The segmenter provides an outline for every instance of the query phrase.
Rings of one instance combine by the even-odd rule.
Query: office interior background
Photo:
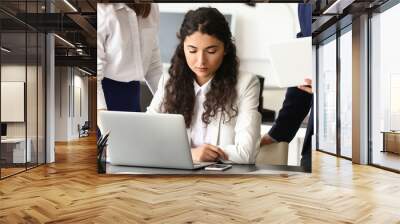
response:
[[[94,131],[96,118],[95,103],[95,67],[96,1],[1,1],[1,115],[3,140],[1,146],[1,178],[29,169],[38,165],[55,161],[54,143],[78,139],[83,126]],[[399,19],[400,6],[394,1],[336,3],[332,1],[313,1],[313,60],[315,99],[315,131],[313,141],[313,149],[324,152],[362,164],[367,164],[399,172],[399,134],[395,131],[400,129],[400,105],[396,97],[399,92],[399,69],[395,60],[399,47],[397,30],[393,28]],[[211,3],[229,16],[241,60],[241,70],[265,77],[262,106],[269,111],[269,126],[277,114],[284,98],[285,89],[276,87],[269,76],[268,60],[263,55],[263,47],[275,41],[293,38],[299,29],[295,4],[237,4],[233,8]],[[305,128],[301,128],[296,137],[289,145],[289,165],[298,165]],[[161,17],[173,13],[182,14],[189,8],[194,8],[196,4],[160,4]],[[168,68],[168,55],[163,55],[163,61]],[[260,35],[245,35],[257,31]]]
[[[399,84],[399,66],[395,58],[400,46],[399,41],[400,34],[394,23],[400,21],[400,5],[394,1],[366,3],[337,4],[337,10],[342,11],[341,16],[328,15],[334,11],[325,11],[326,16],[322,16],[313,23],[313,38],[316,61],[316,122],[316,133],[315,137],[316,149],[361,164],[367,164],[394,171],[400,171],[399,140],[400,120],[399,122],[400,102],[397,98],[400,94]],[[332,21],[318,27],[318,22],[324,20]]]
[[[171,223],[219,221],[223,223],[278,222],[305,223],[398,223],[400,219],[398,211],[400,159],[399,148],[399,118],[400,110],[398,101],[400,68],[396,60],[400,47],[398,27],[400,4],[395,0],[334,0],[308,1],[313,7],[314,102],[315,116],[313,147],[313,172],[308,174],[211,178],[205,176],[166,177],[110,176],[98,175],[96,168],[96,141],[93,131],[96,126],[95,73],[96,0],[0,0],[0,79],[2,139],[0,147],[0,220],[6,223],[31,222],[80,222],[88,220],[102,222],[162,222]],[[277,112],[282,98],[285,90],[266,85],[263,94],[265,108]],[[280,28],[280,21],[275,21],[276,28]],[[257,29],[264,30],[262,21]]]
[[[0,148],[0,177],[4,178],[47,163],[55,162],[55,142],[64,142],[77,139],[95,128],[91,123],[96,120],[96,69],[95,65],[96,57],[96,1],[80,1],[75,6],[62,1],[14,1],[2,0],[0,4],[1,76],[1,134],[2,138]],[[82,127],[86,128],[83,134]]]

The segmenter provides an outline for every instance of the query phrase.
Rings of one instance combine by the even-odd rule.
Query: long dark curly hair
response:
[[[229,122],[233,117],[237,116],[238,110],[234,104],[237,97],[236,89],[239,61],[236,55],[236,48],[233,42],[232,35],[228,23],[223,15],[217,9],[208,7],[203,7],[196,10],[191,10],[186,14],[177,36],[180,41],[171,60],[171,65],[169,69],[170,78],[165,87],[165,97],[162,105],[163,111],[167,113],[180,114],[184,116],[186,127],[189,128],[192,121],[192,116],[194,111],[195,95],[193,82],[196,75],[189,67],[186,61],[184,50],[184,41],[186,37],[191,35],[197,31],[214,37],[224,43],[225,54],[223,60],[220,66],[217,70],[210,84],[210,89],[206,95],[206,99],[203,105],[204,109],[202,116],[202,121],[208,125],[218,112],[221,112],[225,122]]]

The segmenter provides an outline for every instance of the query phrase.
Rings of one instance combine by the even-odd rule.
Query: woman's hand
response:
[[[213,145],[208,144],[204,144],[202,145],[191,149],[192,157],[194,161],[205,162],[217,161],[218,158],[220,158],[224,160],[228,160],[228,156],[219,148]]]

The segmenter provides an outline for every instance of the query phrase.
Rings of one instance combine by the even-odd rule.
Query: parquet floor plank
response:
[[[0,181],[0,223],[166,223],[375,223],[400,223],[400,175],[372,167],[353,164],[351,162],[318,152],[313,152],[313,173],[293,175],[207,177],[203,176],[148,176],[110,175],[97,174],[95,138],[91,137],[68,143],[57,143],[56,148],[56,163],[42,166]]]

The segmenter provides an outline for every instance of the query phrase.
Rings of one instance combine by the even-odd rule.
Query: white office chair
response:
[[[289,146],[287,142],[280,142],[278,143],[274,143],[269,145],[265,145],[260,148],[260,152],[258,154],[256,158],[256,165],[268,164],[273,165],[287,165],[288,163],[288,152]]]

